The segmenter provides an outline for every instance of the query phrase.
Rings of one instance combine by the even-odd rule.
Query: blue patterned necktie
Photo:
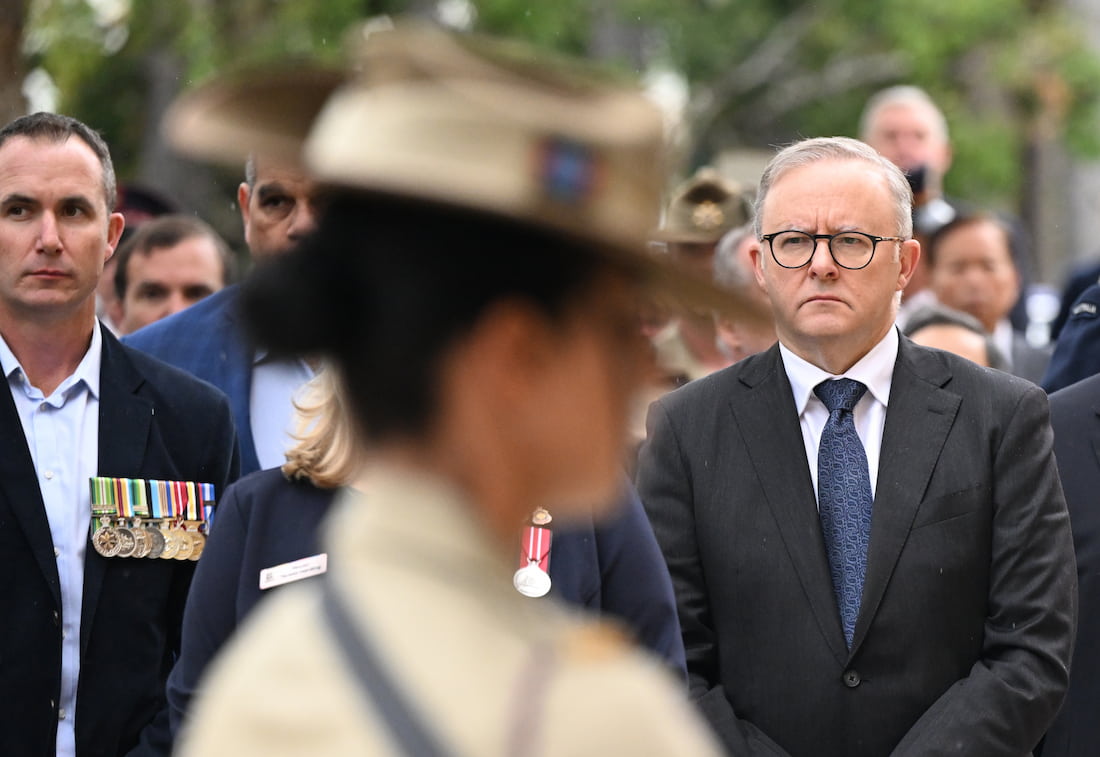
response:
[[[821,435],[818,456],[818,489],[819,511],[835,591],[846,641],[850,648],[860,605],[870,531],[872,500],[866,454],[855,428],[852,409],[867,390],[865,384],[849,379],[825,380],[813,389],[830,413]]]

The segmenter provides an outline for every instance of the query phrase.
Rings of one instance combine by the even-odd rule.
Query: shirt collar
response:
[[[88,389],[92,397],[98,400],[100,391],[100,378],[102,358],[102,339],[100,322],[96,319],[93,326],[92,338],[87,351],[74,371],[53,393],[65,392],[82,382]],[[9,381],[17,375],[25,375],[25,371],[2,336],[0,334],[0,369]]]
[[[896,328],[890,328],[881,340],[846,372],[839,375],[832,374],[798,356],[781,343],[779,347],[784,367],[791,385],[798,415],[802,415],[813,394],[813,389],[824,380],[845,377],[864,383],[872,397],[884,406],[888,404],[893,372],[899,348],[899,337]]]

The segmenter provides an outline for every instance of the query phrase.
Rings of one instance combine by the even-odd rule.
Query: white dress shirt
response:
[[[38,480],[54,547],[61,595],[62,660],[56,753],[60,757],[73,757],[75,753],[76,694],[80,668],[79,649],[85,552],[91,526],[89,478],[97,475],[100,380],[102,338],[98,320],[93,329],[90,346],[76,370],[47,397],[27,380],[25,372],[4,340],[0,336],[0,362],[20,418]]]
[[[302,386],[312,378],[315,373],[306,361],[300,359],[290,360],[272,358],[262,349],[255,354],[250,396],[250,424],[255,448],[261,469],[281,466],[286,461],[285,454],[294,441],[293,437],[295,412],[293,399]]]
[[[814,387],[825,380],[847,378],[862,382],[868,390],[855,406],[853,413],[856,431],[866,451],[872,497],[876,490],[881,444],[893,373],[899,347],[899,337],[896,328],[891,328],[880,342],[846,372],[840,375],[833,375],[797,356],[780,342],[780,348],[783,364],[792,388],[793,396],[798,414],[813,486],[816,496],[818,487],[818,451],[821,435],[829,414],[825,405],[814,393]]]

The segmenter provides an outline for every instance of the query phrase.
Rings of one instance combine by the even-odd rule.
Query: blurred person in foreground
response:
[[[114,275],[115,299],[109,311],[121,334],[128,334],[188,307],[222,289],[230,282],[233,260],[229,248],[217,232],[197,217],[184,215],[167,215],[147,221],[137,232],[119,246]]]
[[[292,586],[257,610],[209,672],[179,754],[518,754],[715,754],[713,744],[666,669],[633,651],[604,626],[520,596],[513,585],[516,531],[542,507],[562,522],[602,515],[619,488],[627,408],[644,352],[635,320],[643,285],[673,287],[728,306],[737,300],[644,255],[644,239],[658,196],[662,118],[638,93],[595,83],[575,70],[544,67],[511,46],[410,26],[360,37],[355,73],[328,100],[307,136],[303,151],[313,175],[337,185],[316,233],[296,251],[257,270],[246,286],[244,309],[261,342],[282,353],[317,353],[331,360],[345,389],[362,450],[354,487],[340,494],[321,536],[332,565],[321,579]],[[269,71],[261,80],[215,83],[179,104],[175,137],[210,155],[223,148],[226,124],[267,125],[248,106],[266,109],[273,120],[309,97]],[[539,570],[540,546],[529,552],[527,569]],[[311,121],[299,112],[277,125]]]
[[[757,196],[755,274],[772,302],[779,345],[665,396],[650,411],[648,438],[639,455],[637,486],[672,574],[687,653],[691,692],[730,754],[848,757],[949,754],[1018,757],[1032,750],[1063,701],[1074,634],[1076,589],[1068,516],[1054,463],[1045,394],[1033,384],[901,337],[895,326],[896,307],[921,250],[911,236],[911,191],[901,171],[865,144],[844,137],[800,141],[779,152],[765,169]]]
[[[931,235],[926,246],[929,268],[930,286],[940,304],[969,314],[978,319],[1006,361],[1006,370],[1035,383],[1041,382],[1051,355],[1051,347],[1032,347],[1024,334],[1014,329],[1008,317],[1021,292],[1020,275],[1011,251],[1011,236],[1005,224],[993,215],[977,213],[959,215]]]
[[[1007,365],[1003,357],[979,321],[971,315],[938,304],[923,307],[911,314],[902,333],[917,344],[948,351],[966,358],[984,367],[1006,370]]]
[[[369,481],[355,480],[364,455],[349,414],[349,403],[332,370],[321,370],[308,386],[298,404],[297,444],[288,451],[286,463],[280,468],[254,473],[229,488],[219,502],[217,531],[208,539],[185,610],[181,653],[169,679],[167,694],[172,711],[172,731],[178,732],[204,669],[227,639],[258,603],[279,593],[279,588],[327,573],[327,557],[319,543],[319,527],[344,485],[361,485],[369,499]],[[618,512],[601,522],[579,515],[560,528],[552,511],[533,512],[550,543],[547,552],[549,591],[542,596],[582,607],[620,623],[638,642],[663,659],[681,678],[686,677],[684,654],[670,578],[641,504],[629,483],[623,482],[629,491]],[[521,558],[527,529],[516,526],[514,552]]]
[[[293,396],[315,374],[310,360],[299,356],[276,359],[249,339],[239,313],[239,285],[231,285],[187,309],[125,337],[122,341],[213,384],[229,397],[239,437],[242,475],[283,464],[286,449],[292,444]],[[323,200],[319,186],[298,163],[297,157],[280,153],[277,147],[266,153],[262,141],[252,147],[245,161],[245,181],[238,186],[237,197],[246,241],[253,260],[264,261],[286,252],[315,228],[317,214]],[[315,92],[323,92],[332,83],[328,79],[316,83]]]

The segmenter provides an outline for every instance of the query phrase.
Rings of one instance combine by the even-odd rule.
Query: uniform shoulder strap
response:
[[[405,754],[415,757],[450,757],[450,752],[443,748],[438,740],[408,702],[384,667],[379,656],[362,629],[357,629],[348,612],[326,575],[320,582],[323,611],[329,627],[350,667],[366,699],[377,711],[382,721],[387,724],[396,743]]]

